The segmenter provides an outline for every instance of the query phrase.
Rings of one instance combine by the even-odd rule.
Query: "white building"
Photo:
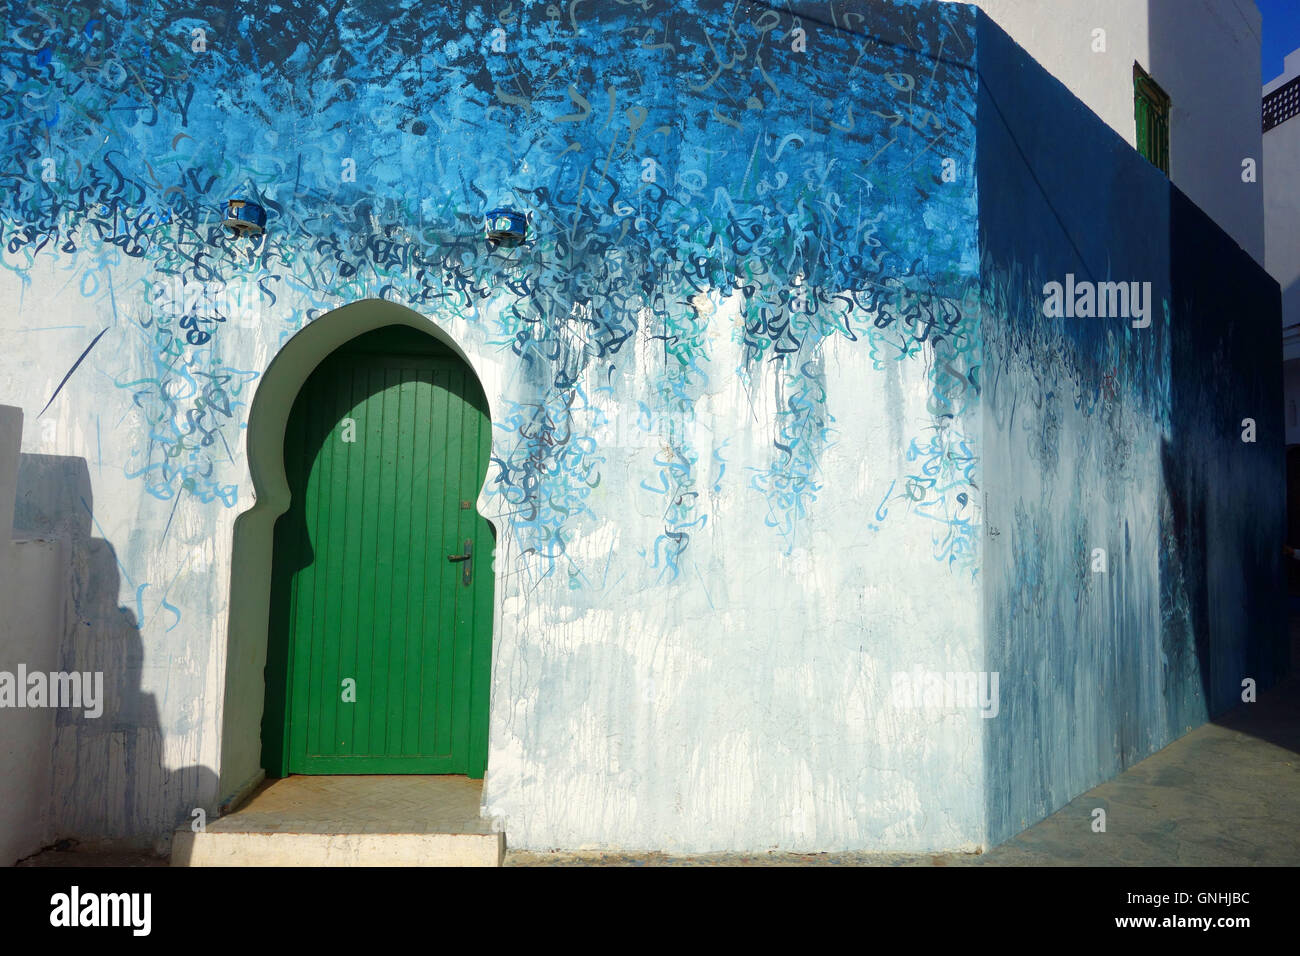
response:
[[[1265,228],[1260,182],[1242,182],[1243,161],[1261,157],[1261,131],[1255,104],[1260,69],[1262,16],[1252,0],[974,0],[1012,38],[1128,142],[1136,146],[1134,65],[1149,75],[1170,98],[1170,179],[1257,260],[1264,262]]]
[[[1300,92],[1300,53],[1299,49],[1286,56],[1283,73],[1263,87],[1265,194],[1266,255],[1265,266],[1282,287],[1283,311],[1283,347],[1286,407],[1287,446],[1300,444],[1300,283],[1300,182]]]

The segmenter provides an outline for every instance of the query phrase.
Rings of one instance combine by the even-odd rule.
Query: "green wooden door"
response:
[[[396,326],[358,337],[321,363],[303,387],[290,414],[285,439],[285,466],[293,503],[276,525],[266,716],[263,727],[264,765],[271,774],[456,773],[482,778],[486,761],[489,676],[493,606],[492,529],[473,506],[489,465],[490,425],[482,393],[467,365],[437,341],[412,329]]]

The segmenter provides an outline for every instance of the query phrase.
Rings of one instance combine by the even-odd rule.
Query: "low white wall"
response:
[[[64,625],[64,597],[66,593],[67,557],[62,541],[55,539],[14,541],[12,527],[23,417],[18,408],[0,405],[0,670],[14,674],[21,663],[28,672],[55,670],[58,644]],[[41,848],[48,835],[55,709],[0,708],[0,864],[9,865]]]

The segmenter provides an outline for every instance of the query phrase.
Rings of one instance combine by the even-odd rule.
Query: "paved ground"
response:
[[[14,864],[19,867],[164,867],[169,865],[169,858],[145,851],[133,851],[117,849],[103,849],[95,846],[83,845],[74,840],[64,840]]]
[[[836,865],[841,866],[1104,865],[1300,865],[1300,673],[1294,675],[1258,700],[1190,733],[1118,777],[1078,797],[1059,812],[983,855],[893,855],[854,853],[814,854],[728,854],[673,858],[662,854],[506,852],[506,866],[743,866]],[[65,842],[17,864],[23,866],[166,866],[167,860],[146,852],[109,852]],[[320,778],[289,778],[300,783],[274,791],[266,788],[240,811],[257,820],[266,812],[310,804],[314,794],[307,792]],[[1091,831],[1092,810],[1098,806],[1107,810],[1107,833]],[[465,795],[458,791],[448,797],[448,806],[467,814]],[[354,795],[343,803],[354,815],[365,800]],[[1293,646],[1300,642],[1300,619],[1293,619]]]

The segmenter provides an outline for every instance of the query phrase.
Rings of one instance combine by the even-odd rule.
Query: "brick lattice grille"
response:
[[[1296,77],[1273,92],[1264,97],[1262,106],[1263,130],[1265,132],[1300,114],[1300,77]]]

